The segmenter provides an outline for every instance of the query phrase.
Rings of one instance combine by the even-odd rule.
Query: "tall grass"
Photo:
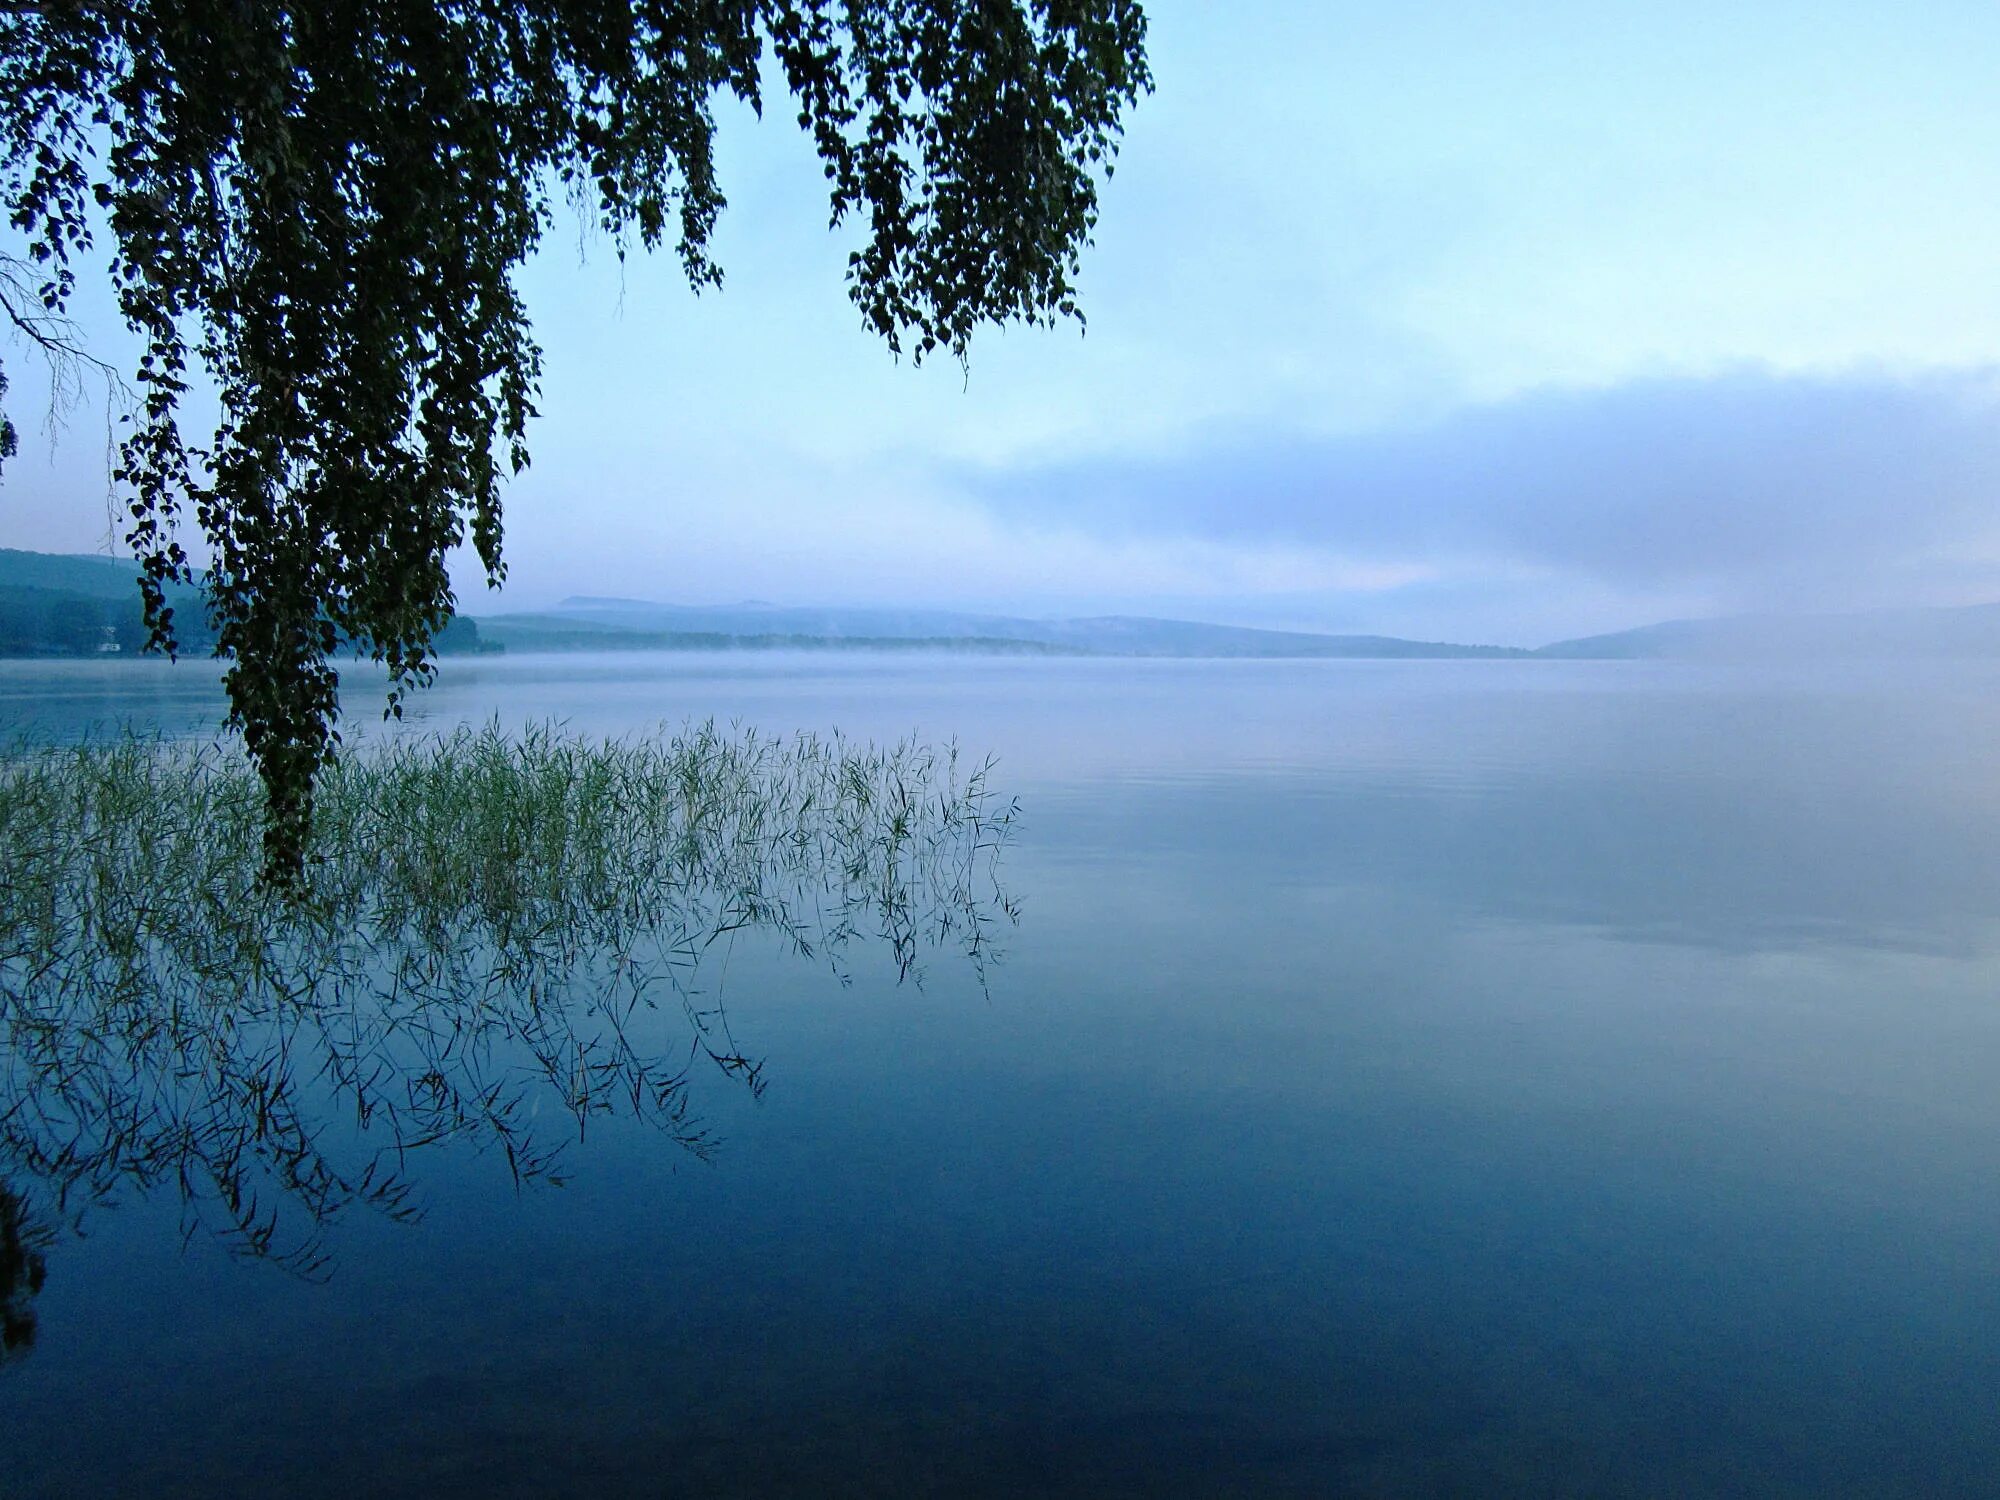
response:
[[[688,1107],[689,1068],[703,1060],[761,1090],[760,1067],[739,1049],[700,968],[710,947],[741,932],[763,933],[846,982],[855,944],[882,944],[899,978],[916,978],[925,952],[957,953],[983,978],[996,926],[1014,917],[994,867],[1015,815],[989,792],[986,768],[911,742],[885,748],[809,736],[780,739],[708,724],[671,734],[596,741],[547,725],[512,737],[491,726],[349,750],[322,785],[303,883],[288,893],[260,882],[262,792],[243,758],[223,747],[124,740],[19,750],[0,758],[0,1172],[45,1185],[61,1212],[131,1184],[180,1192],[189,1233],[206,1224],[241,1252],[321,1268],[320,1226],[357,1201],[401,1217],[417,1212],[406,1164],[411,1150],[456,1138],[499,1148],[518,1177],[560,1179],[560,1142],[535,1128],[541,1100],[556,1098],[577,1132],[590,1116],[613,1110],[651,1121],[698,1154],[713,1144]],[[685,1015],[684,1043],[666,1043],[646,1014],[667,1007]]]

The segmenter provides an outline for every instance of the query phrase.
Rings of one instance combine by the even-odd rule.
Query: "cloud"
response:
[[[1001,517],[1045,523],[1053,519],[1108,535],[1181,535],[1239,544],[1299,546],[1387,566],[1418,563],[1445,571],[1545,573],[1632,591],[1701,588],[1730,599],[1791,600],[1955,567],[1970,555],[1991,556],[2000,518],[2000,383],[1988,372],[1904,380],[1870,374],[1821,379],[1744,372],[1711,379],[1654,379],[1601,390],[1547,391],[1464,411],[1427,426],[1343,436],[1253,430],[1211,431],[1174,454],[1114,456],[969,474],[964,488]],[[2000,567],[1974,573],[2000,583]]]
[[[510,570],[505,608],[539,608],[572,593],[612,594],[698,603],[724,603],[752,597],[788,603],[918,604],[1039,613],[1097,612],[1155,601],[1380,591],[1423,581],[1431,575],[1424,567],[1351,564],[1326,551],[1275,541],[1236,541],[1192,535],[1112,534],[1063,522],[1007,520],[935,483],[934,465],[915,462],[835,464],[772,444],[717,461],[698,454],[674,468],[665,456],[643,480],[615,450],[529,470],[508,498]],[[488,605],[469,558],[456,579],[474,611]],[[601,496],[625,497],[618,505],[591,502]]]

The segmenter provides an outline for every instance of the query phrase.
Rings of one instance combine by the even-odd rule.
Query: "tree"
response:
[[[58,596],[48,609],[46,636],[48,643],[60,650],[80,655],[95,652],[104,640],[105,612],[97,601],[74,596]]]
[[[707,246],[724,199],[713,172],[714,100],[728,93],[761,110],[769,57],[826,169],[834,224],[858,219],[866,231],[847,273],[852,300],[893,351],[963,357],[980,323],[1078,318],[1072,282],[1128,108],[1151,84],[1136,0],[0,0],[0,178],[35,286],[0,277],[0,308],[32,339],[64,315],[84,259],[103,237],[120,310],[143,344],[118,464],[153,642],[174,648],[169,587],[195,581],[176,529],[191,514],[212,554],[203,580],[231,709],[268,792],[267,857],[276,872],[297,869],[318,774],[337,747],[335,642],[353,641],[391,669],[390,711],[432,671],[431,643],[455,605],[443,559],[469,533],[493,584],[503,579],[500,487],[524,466],[541,365],[516,275],[567,199],[619,247],[673,245],[695,289],[721,284]],[[183,433],[184,402],[201,375],[219,397],[213,433],[198,442]]]

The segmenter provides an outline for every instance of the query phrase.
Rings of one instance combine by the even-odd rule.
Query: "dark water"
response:
[[[410,1161],[421,1221],[354,1212],[328,1228],[332,1273],[314,1282],[190,1236],[171,1188],[117,1193],[46,1247],[33,1350],[0,1366],[0,1491],[29,1495],[1066,1494],[1944,1495],[2000,1491],[2000,672],[1981,667],[1797,672],[1605,663],[1147,663],[752,656],[455,661],[421,709],[429,724],[556,717],[593,734],[703,717],[890,737],[914,731],[999,755],[998,784],[1024,808],[1004,877],[1023,914],[986,986],[940,955],[920,990],[863,959],[852,984],[751,943],[718,976],[737,1041],[767,1066],[761,1101],[721,1076],[696,1080],[696,1105],[723,1145],[706,1164],[644,1125],[601,1120],[567,1150],[568,1185],[517,1187],[497,1154],[451,1145]],[[178,734],[214,712],[203,682],[138,664],[0,665],[0,723],[45,733],[131,716]]]

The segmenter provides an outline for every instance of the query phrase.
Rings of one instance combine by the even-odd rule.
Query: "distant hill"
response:
[[[1411,641],[1388,637],[1277,631],[1154,618],[1113,616],[1044,620],[942,611],[855,607],[786,607],[755,603],[720,606],[689,606],[607,598],[571,598],[544,614],[484,616],[479,620],[487,638],[516,649],[612,649],[666,646],[838,645],[856,649],[1040,650],[1044,653],[1166,657],[1519,658],[1532,654],[1518,648]]]
[[[0,548],[0,656],[132,655],[142,652],[147,637],[138,587],[140,571],[135,561],[98,556],[49,554]],[[212,653],[216,640],[208,625],[200,590],[176,585],[168,590],[179,645],[183,655],[202,656]],[[452,620],[437,642],[441,654],[483,649],[476,626],[466,618]]]
[[[93,555],[60,555],[0,548],[0,586],[37,589],[121,601],[134,592],[139,571],[132,561]]]
[[[142,651],[147,637],[138,589],[139,569],[133,561],[86,555],[58,555],[0,548],[0,656],[132,655]],[[184,651],[204,655],[214,647],[197,591],[177,588],[169,593]]]
[[[2000,603],[1950,608],[1918,608],[1835,614],[1730,617],[1662,622],[1626,631],[1553,643],[1535,654],[1541,657],[1563,659],[1846,659],[1952,657],[2000,657]]]
[[[559,614],[486,616],[480,622],[483,639],[503,649],[524,652],[681,650],[686,651],[760,650],[945,650],[1014,655],[1080,655],[1078,650],[1038,642],[997,637],[961,636],[870,636],[797,633],[629,629]]]
[[[576,597],[543,614],[482,617],[487,637],[518,650],[710,649],[781,646],[892,649],[1029,650],[1088,655],[1184,657],[1401,659],[1847,659],[1881,657],[2000,657],[2000,604],[1798,616],[1747,616],[1662,622],[1620,632],[1562,641],[1536,649],[1257,629],[1168,619],[1110,616],[1042,620],[941,610],[780,606],[758,602],[716,606],[692,606],[613,598]]]
[[[1046,620],[930,609],[780,606],[754,600],[718,607],[579,596],[545,612],[455,618],[437,644],[441,653],[507,649],[522,651],[837,649],[889,651],[939,650],[1018,655],[1155,657],[1606,660],[2000,658],[2000,604],[1831,614],[1746,616],[1660,622],[1625,631],[1556,642],[1537,649],[1260,629],[1149,617],[1099,616]],[[130,654],[144,646],[135,564],[128,560],[0,549],[0,656]],[[186,654],[205,655],[213,646],[197,589],[173,590],[177,624]]]

